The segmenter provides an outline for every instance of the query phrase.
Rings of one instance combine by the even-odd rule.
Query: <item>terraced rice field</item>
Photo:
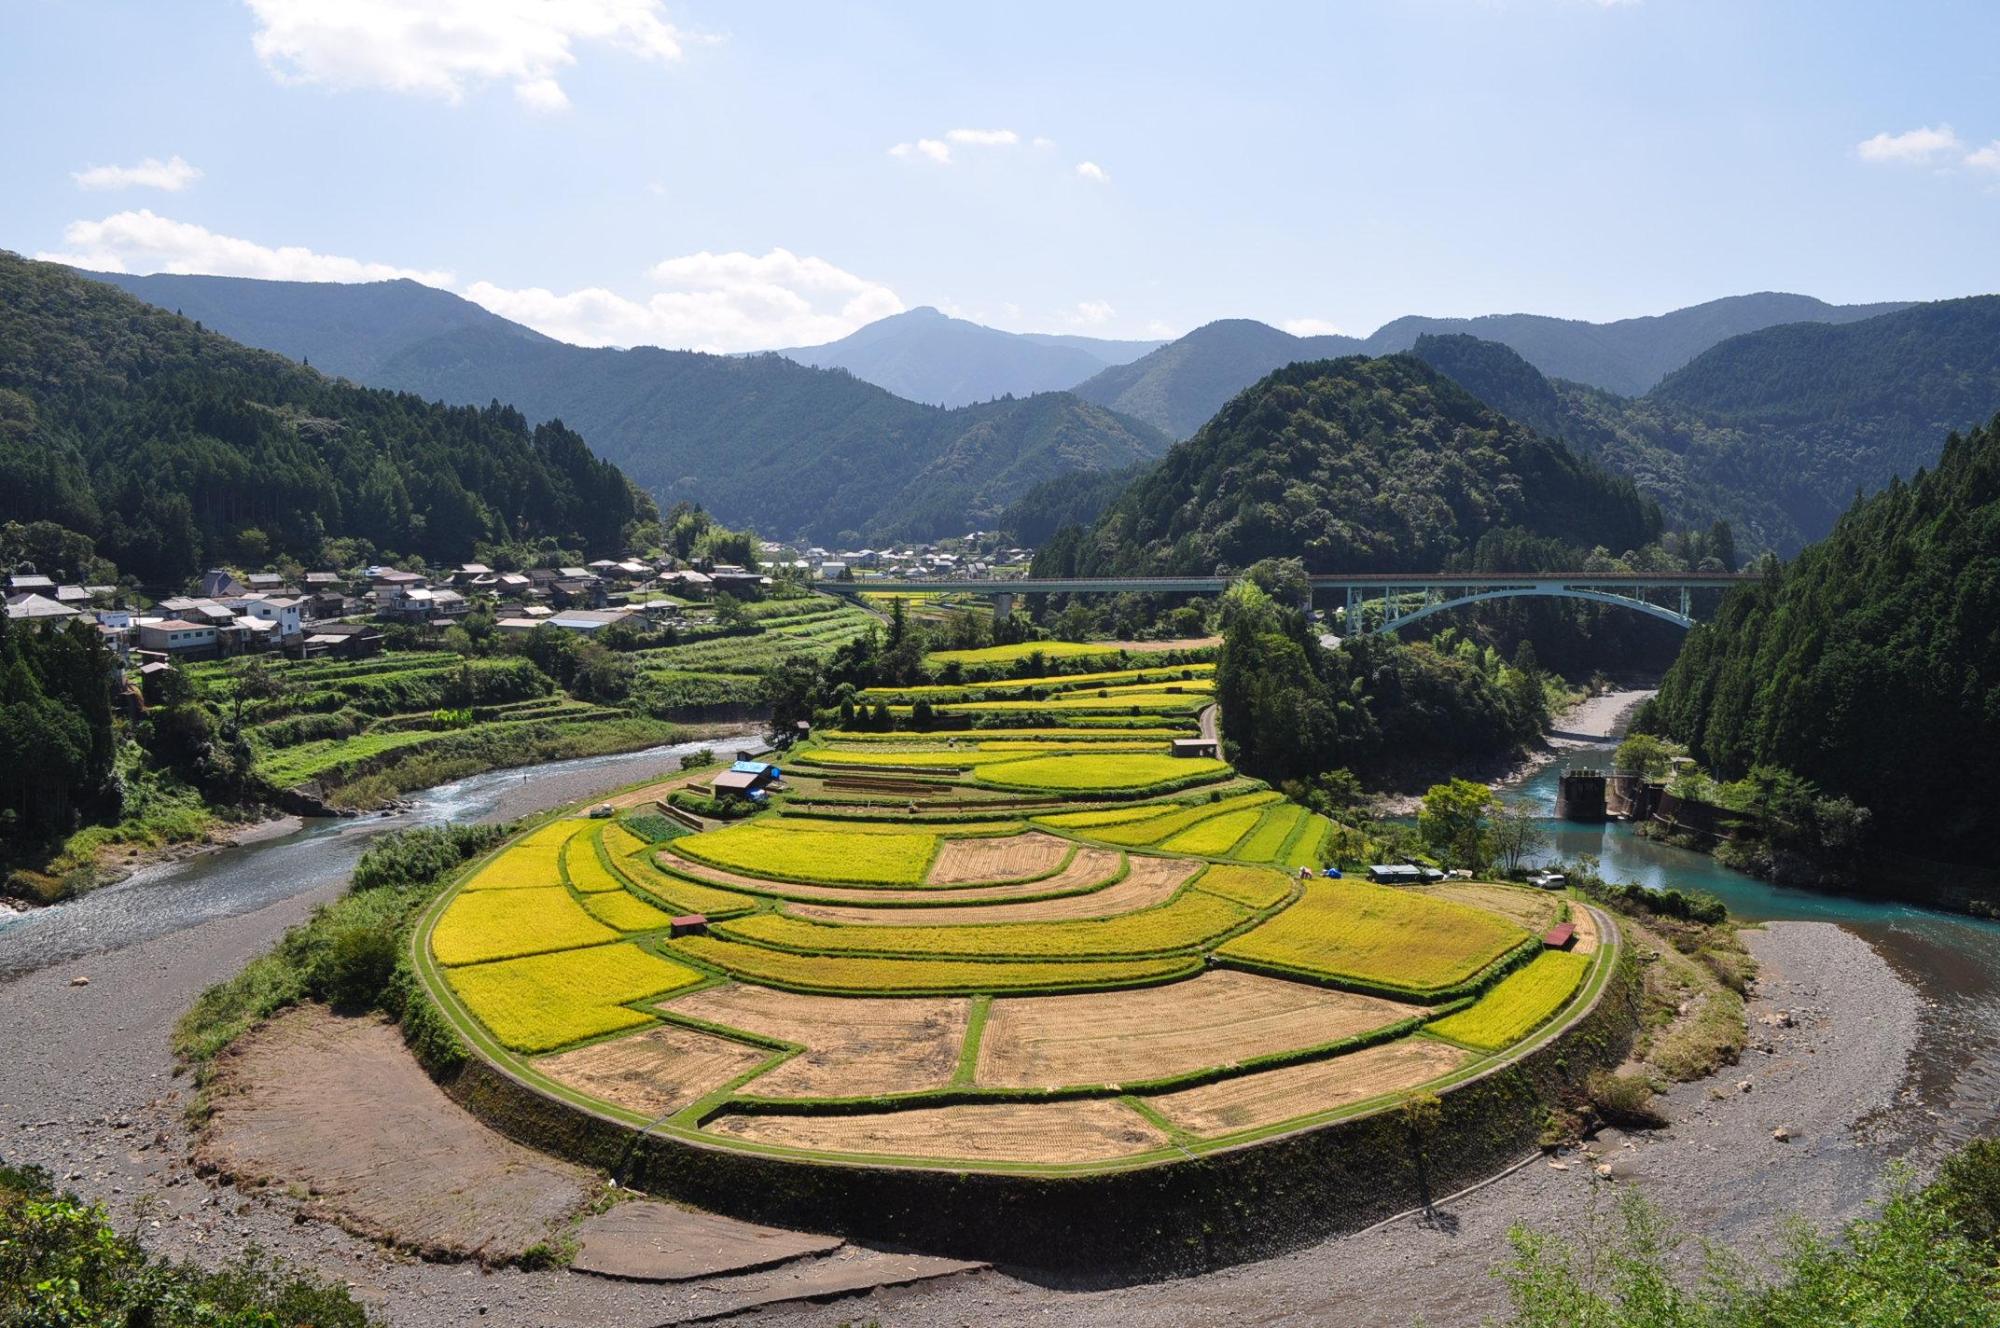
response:
[[[1475,881],[1411,891],[1295,874],[1318,862],[1330,823],[1216,761],[1176,759],[1164,750],[1164,730],[1130,740],[1071,741],[999,732],[833,734],[786,759],[799,787],[753,818],[653,843],[648,821],[560,819],[517,838],[432,909],[420,938],[433,991],[489,1055],[516,1056],[564,1094],[681,1137],[785,1151],[805,1160],[897,1159],[962,1167],[1163,1162],[1292,1122],[1385,1105],[1529,1037],[1574,1005],[1606,939],[1580,927],[1579,953],[1526,956],[1562,902],[1539,892]],[[1059,686],[1055,696],[1160,684],[1117,677],[1019,679],[1014,692]],[[770,630],[818,621],[816,608],[764,612]],[[887,788],[856,776],[901,765],[924,770]],[[815,764],[853,781],[836,807],[833,781],[810,776]],[[648,794],[621,795],[622,814],[645,817]]]
[[[1308,883],[1300,901],[1218,949],[1219,956],[1267,969],[1367,989],[1401,992],[1415,996],[1438,995],[1469,980],[1531,938],[1510,920],[1474,906],[1352,880],[1315,880]]]

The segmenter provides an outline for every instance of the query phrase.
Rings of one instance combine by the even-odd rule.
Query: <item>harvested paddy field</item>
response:
[[[805,1050],[749,1083],[744,1092],[777,1097],[855,1096],[913,1091],[944,1086],[954,1073],[969,1020],[970,1000],[962,998],[850,998],[798,995],[738,983],[697,992],[661,1008],[671,1013],[803,1046]]]
[[[785,912],[818,921],[873,925],[909,924],[944,925],[1031,921],[1081,920],[1116,916],[1165,904],[1202,866],[1190,860],[1133,856],[1125,878],[1100,890],[1012,902],[971,902],[962,907],[890,908],[790,905]],[[996,887],[1037,894],[1056,883],[1054,878],[1020,887]],[[1003,897],[991,891],[979,892],[985,901],[1003,901]],[[1078,856],[1102,854],[1106,851],[1083,849]]]
[[[980,1043],[975,1082],[983,1086],[1047,1088],[1156,1079],[1216,1065],[1218,1047],[1226,1047],[1232,1061],[1327,1044],[1394,1024],[1422,1013],[1419,1007],[1242,973],[1218,971],[1166,986],[1125,991],[994,1001]]]
[[[952,1161],[1062,1164],[1112,1159],[1153,1150],[1168,1143],[1166,1135],[1142,1116],[1116,1100],[1086,1100],[1036,1104],[969,1104],[860,1115],[725,1115],[709,1123],[704,1132],[752,1142],[817,1152],[902,1158],[929,1157]]]
[[[545,1075],[577,1091],[643,1115],[660,1116],[679,1110],[771,1058],[771,1052],[685,1027],[663,1025],[632,1036],[594,1044],[539,1060],[534,1066]]]
[[[1456,1069],[1472,1058],[1472,1053],[1428,1039],[1408,1038],[1329,1059],[1278,1068],[1148,1097],[1147,1104],[1176,1125],[1198,1135],[1214,1136],[1279,1124],[1303,1116],[1332,1110],[1384,1095],[1413,1089]]]
[[[1106,886],[1118,872],[1122,856],[1115,850],[1081,846],[1063,870],[1047,878],[1011,884],[947,888],[925,887],[902,889],[810,885],[766,880],[737,874],[675,865],[674,870],[690,878],[715,885],[773,895],[783,899],[815,903],[884,905],[907,904],[935,905],[1005,901],[1030,896],[1087,892]],[[790,910],[806,916],[806,909]]]
[[[1048,876],[1056,872],[1074,849],[1073,843],[1048,834],[1033,832],[992,839],[956,839],[945,842],[933,863],[928,879],[932,885],[957,885],[1010,882]]]

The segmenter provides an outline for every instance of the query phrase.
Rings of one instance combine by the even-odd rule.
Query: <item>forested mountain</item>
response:
[[[1714,622],[1695,629],[1662,686],[1651,719],[1723,777],[1739,777],[1758,764],[1781,767],[1872,810],[1878,833],[1915,853],[1990,864],[1993,809],[2000,797],[2000,768],[1992,759],[2000,738],[2000,471],[2000,418],[1947,443],[1935,468],[1854,504],[1826,538],[1760,584],[1731,592]]]
[[[231,339],[297,360],[304,358],[322,372],[374,386],[395,386],[374,381],[378,367],[401,351],[438,336],[468,328],[500,332],[534,342],[556,344],[548,337],[502,318],[459,296],[408,279],[365,283],[297,282],[191,275],[88,272],[84,275],[127,291],[150,304],[178,312]]]
[[[1173,438],[1186,438],[1208,421],[1230,398],[1283,364],[1360,353],[1365,345],[1358,339],[1341,336],[1301,338],[1253,320],[1233,319],[1209,323],[1131,363],[1105,370],[1074,388],[1079,396],[1160,428]]]
[[[948,410],[912,403],[839,370],[814,370],[773,354],[734,357],[647,348],[582,348],[540,336],[441,292],[428,293],[476,312],[436,336],[383,331],[363,379],[371,384],[457,403],[507,402],[533,421],[562,420],[666,504],[686,498],[703,504],[731,525],[753,525],[766,534],[816,538],[925,538],[993,524],[1008,503],[1039,481],[1064,472],[1124,469],[1165,451],[1166,437],[1067,394],[1045,394]],[[308,354],[315,365],[350,342],[351,288],[295,283],[283,327],[239,310],[216,325],[283,332],[288,353]],[[263,282],[204,286],[214,308]]]
[[[1288,365],[1233,399],[1200,431],[1144,473],[1065,555],[1079,571],[1192,572],[1280,557],[1300,557],[1310,571],[1433,570],[1469,557],[1486,532],[1508,528],[1562,539],[1567,545],[1623,551],[1652,543],[1660,533],[1659,513],[1625,480],[1609,476],[1565,447],[1500,414],[1412,356],[1356,357]]]
[[[1081,396],[1154,424],[1176,437],[1188,436],[1236,393],[1284,363],[1354,353],[1381,355],[1410,350],[1423,335],[1467,334],[1509,346],[1545,374],[1627,395],[1648,391],[1666,374],[1726,338],[1785,322],[1854,322],[1906,307],[1900,304],[1833,306],[1807,296],[1767,293],[1721,299],[1666,314],[1602,324],[1522,314],[1461,318],[1401,317],[1365,338],[1334,336],[1300,338],[1248,319],[1211,323],[1127,366],[1106,371],[1075,388]]]
[[[798,363],[814,367],[846,369],[856,377],[914,401],[945,406],[965,405],[1004,396],[1066,390],[1110,366],[1124,364],[1161,346],[1160,341],[1119,341],[1077,336],[1010,333],[946,315],[934,308],[923,307],[881,319],[831,343],[776,352]]]
[[[653,503],[560,423],[534,427],[510,407],[446,408],[394,393],[356,388],[262,351],[252,350],[67,269],[0,251],[0,520],[51,521],[90,537],[122,570],[154,584],[176,581],[224,558],[317,557],[328,538],[356,537],[382,550],[453,562],[471,556],[475,544],[557,537],[567,546],[604,554],[620,549],[627,524],[654,515]]]
[[[1837,325],[1792,324],[1732,338],[1702,354],[1644,398],[1628,399],[1575,383],[1543,380],[1533,367],[1502,347],[1461,337],[1425,338],[1413,351],[1496,408],[1559,438],[1634,482],[1661,505],[1671,525],[1701,526],[1718,517],[1730,521],[1744,550],[1771,547],[1786,555],[1826,532],[1858,491],[1870,492],[1935,460],[1939,439],[2000,411],[2000,295],[1922,304],[1863,321]]]

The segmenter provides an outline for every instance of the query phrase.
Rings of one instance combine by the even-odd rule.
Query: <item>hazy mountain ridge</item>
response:
[[[946,315],[934,308],[922,307],[876,321],[839,340],[816,346],[785,349],[775,353],[807,366],[844,369],[861,379],[917,402],[947,406],[967,405],[1010,395],[1066,390],[1107,367],[1128,362],[1164,344],[1157,341],[1114,341],[1075,335],[1010,333]]]
[[[356,380],[458,404],[508,403],[534,421],[561,420],[665,503],[686,499],[703,503],[724,520],[776,535],[922,537],[955,532],[994,517],[1026,488],[1064,470],[1120,470],[1162,453],[1169,440],[1149,428],[1062,393],[998,401],[951,410],[910,402],[841,370],[812,369],[775,354],[727,356],[652,348],[583,348],[542,336],[449,294],[405,282],[350,286],[261,282],[194,277],[121,279],[117,283],[206,310],[208,326],[231,335],[277,337],[316,366],[357,365]],[[355,309],[375,308],[386,322],[357,337]],[[398,310],[415,312],[414,324],[396,321]]]
[[[1661,377],[1726,338],[1781,323],[1856,321],[1907,307],[1903,304],[1834,306],[1808,296],[1764,293],[1720,299],[1665,314],[1601,324],[1522,314],[1459,318],[1402,317],[1364,338],[1340,336],[1298,337],[1251,319],[1212,322],[1131,364],[1105,371],[1075,388],[1079,395],[1148,422],[1176,437],[1188,436],[1239,391],[1285,363],[1350,353],[1389,354],[1409,350],[1420,336],[1464,333],[1511,347],[1545,374],[1630,396],[1649,390]]]

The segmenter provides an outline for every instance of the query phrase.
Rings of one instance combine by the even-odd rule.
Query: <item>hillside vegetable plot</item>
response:
[[[1471,1006],[1432,1024],[1429,1029],[1440,1037],[1486,1050],[1497,1050],[1522,1039],[1548,1021],[1570,999],[1590,966],[1587,956],[1549,950],[1540,955],[1523,968],[1508,975]]]
[[[1331,982],[1422,994],[1433,993],[1466,981],[1528,939],[1527,933],[1503,918],[1471,906],[1356,881],[1315,879],[1306,883],[1302,899],[1220,948],[1219,955]]]
[[[544,1051],[617,1030],[655,1023],[650,1015],[624,1008],[626,1004],[681,989],[702,980],[700,972],[642,950],[637,944],[623,943],[450,969],[446,978],[473,1014],[510,1048],[526,1052]]]
[[[432,933],[432,948],[441,964],[460,965],[615,941],[618,935],[588,915],[560,885],[537,889],[488,890],[462,894],[449,905]]]

